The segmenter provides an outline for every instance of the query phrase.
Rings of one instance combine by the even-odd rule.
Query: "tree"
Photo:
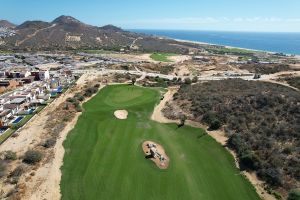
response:
[[[192,79],[192,83],[197,83],[198,81],[198,77],[196,76],[195,75]]]
[[[26,152],[24,157],[23,162],[27,163],[28,164],[34,164],[42,160],[42,153],[38,151],[32,150],[30,150]]]
[[[213,120],[210,125],[209,129],[212,130],[216,130],[220,128],[221,126],[221,122],[217,119],[213,119]]]
[[[132,81],[132,85],[135,85],[136,81],[136,78],[134,77],[130,80]]]
[[[180,121],[180,125],[179,123],[178,127],[181,127],[185,125],[185,122],[187,119],[186,115],[182,114],[179,116]]]
[[[185,84],[190,85],[192,82],[190,78],[185,78],[184,81]]]

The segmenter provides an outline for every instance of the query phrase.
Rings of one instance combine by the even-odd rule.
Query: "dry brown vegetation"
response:
[[[300,153],[299,149],[300,143],[299,139],[300,127],[300,95],[298,91],[276,84],[250,81],[236,80],[225,80],[223,81],[213,81],[200,84],[190,85],[182,85],[178,92],[173,95],[174,102],[169,107],[164,110],[164,114],[168,117],[179,117],[174,114],[174,110],[180,110],[187,115],[189,119],[208,124],[211,129],[216,129],[223,125],[229,138],[228,142],[228,146],[236,151],[242,169],[256,172],[259,177],[268,183],[268,185],[282,193],[285,197],[289,190],[300,187]]]

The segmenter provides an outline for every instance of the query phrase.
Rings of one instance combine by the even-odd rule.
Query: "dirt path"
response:
[[[168,101],[172,101],[173,94],[177,93],[178,88],[169,88],[168,92],[164,94],[164,98],[159,104],[155,106],[151,119],[152,120],[162,123],[179,123],[179,120],[171,120],[167,118],[163,115],[162,110],[165,106]],[[267,191],[263,188],[264,182],[260,181],[257,177],[255,173],[242,172],[240,173],[244,174],[255,188],[260,197],[265,200],[275,200],[277,199],[273,196],[267,193]],[[225,132],[220,130],[214,131],[207,131],[208,127],[200,123],[194,121],[188,120],[187,119],[186,124],[193,127],[205,129],[204,130],[219,143],[223,146],[227,144],[226,143],[228,139],[225,134]],[[225,147],[233,156],[235,161],[236,166],[239,168],[239,162],[238,164],[237,156],[235,152]]]
[[[300,76],[300,71],[286,71],[284,72],[280,72],[272,74],[266,75],[264,75],[261,79],[257,79],[260,81],[273,83],[285,86],[295,90],[299,91],[299,89],[292,86],[285,82],[281,82],[277,81],[277,79],[284,75],[298,76]]]
[[[164,99],[160,101],[160,103],[159,104],[155,106],[154,110],[151,116],[151,120],[156,121],[163,123],[176,123],[179,121],[177,120],[172,120],[168,119],[163,115],[162,110],[165,106],[167,102],[172,100],[173,95],[177,92],[178,88],[179,87],[172,87],[174,88],[169,88],[167,92],[164,95]]]

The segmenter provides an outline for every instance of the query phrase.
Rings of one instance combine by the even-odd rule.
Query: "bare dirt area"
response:
[[[117,110],[114,112],[114,116],[118,119],[122,119],[121,120],[127,119],[128,113],[126,110]]]
[[[33,117],[23,128],[19,129],[16,137],[12,137],[0,146],[0,152],[2,152],[10,150],[17,153],[18,159],[10,163],[9,170],[13,170],[22,165],[26,166],[16,185],[6,183],[5,178],[0,183],[1,192],[3,192],[4,197],[11,192],[10,197],[17,199],[30,199],[34,200],[47,199],[51,200],[60,199],[60,189],[59,185],[61,177],[61,173],[60,168],[63,163],[64,149],[62,145],[69,131],[73,129],[81,112],[76,111],[74,106],[70,104],[66,110],[66,103],[69,98],[73,98],[76,93],[80,92],[87,87],[87,85],[95,84],[95,82],[90,82],[98,77],[95,75],[84,74],[77,82],[78,83],[54,101],[38,114]],[[28,165],[22,164],[22,157],[27,150],[35,150],[40,151],[43,155],[42,161],[40,163],[33,165]],[[56,141],[52,148],[47,148],[43,146],[47,138],[52,139]],[[93,97],[94,93],[83,101],[84,102]],[[100,89],[104,87],[103,85],[96,90]]]
[[[169,166],[170,159],[169,158],[166,154],[164,148],[160,145],[152,141],[146,141],[142,143],[142,148],[146,156],[146,158],[150,159],[155,163],[158,168],[163,169],[167,169]]]
[[[156,107],[155,105],[154,111],[151,117],[152,120],[162,123],[179,123],[179,120],[169,119],[165,117],[162,111],[166,106],[166,105],[171,103],[173,99],[173,95],[177,92],[178,88],[170,88],[164,96],[164,98]],[[186,124],[193,127],[205,129],[207,133],[223,146],[231,153],[234,158],[236,166],[239,168],[239,164],[238,162],[236,153],[225,146],[228,139],[226,135],[224,130],[211,131],[207,130],[209,128],[205,125],[201,124],[201,123],[189,120],[186,120]],[[243,171],[244,176],[250,181],[255,188],[257,192],[261,197],[262,199],[267,200],[276,200],[276,198],[268,193],[264,188],[264,182],[260,181],[257,177],[255,173],[251,173],[249,172]],[[178,111],[175,111],[179,113],[183,111],[177,110]]]
[[[155,106],[154,110],[151,116],[151,120],[157,121],[161,123],[177,123],[177,120],[171,120],[167,118],[163,115],[162,110],[165,106],[167,102],[172,100],[174,94],[177,92],[178,88],[176,87],[171,87],[173,88],[169,88],[167,92],[164,95],[163,101],[162,99],[159,104]]]
[[[156,62],[154,61],[150,58],[150,55],[152,54],[105,54],[105,56],[112,58],[118,59],[125,60],[128,62]]]
[[[185,55],[176,55],[174,56],[169,56],[169,59],[174,62],[176,63],[180,63],[191,59],[191,56]]]

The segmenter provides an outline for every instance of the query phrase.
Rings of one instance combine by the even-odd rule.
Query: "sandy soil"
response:
[[[72,130],[75,125],[80,114],[78,112],[74,119],[69,123],[66,126],[60,135],[53,149],[55,156],[44,164],[36,167],[35,175],[31,176],[29,172],[22,176],[19,182],[22,185],[26,188],[22,195],[22,199],[39,200],[43,199],[52,200],[60,199],[60,185],[61,173],[60,168],[63,163],[64,149],[62,144],[70,130]],[[19,136],[10,138],[0,146],[0,152],[10,150],[16,152],[18,156],[22,155],[28,150],[40,144],[45,138],[46,132],[43,128],[47,122],[49,116],[48,114],[56,109],[61,103],[65,102],[67,98],[71,97],[82,88],[85,83],[97,77],[85,73],[77,82],[77,90],[69,90],[54,101],[38,114],[33,117],[24,127],[18,130]],[[0,188],[7,192],[10,188],[9,184],[4,184],[0,183]]]
[[[183,55],[177,55],[175,56],[169,56],[168,58],[172,61],[176,63],[180,63],[191,59],[191,56]]]
[[[114,112],[114,116],[118,119],[123,119],[121,120],[127,119],[128,113],[126,110],[117,110]]]
[[[74,119],[70,122],[67,125],[64,129],[60,134],[60,136],[57,140],[56,144],[54,148],[54,157],[52,161],[48,163],[44,166],[39,168],[36,172],[36,174],[31,181],[30,190],[33,192],[29,194],[28,199],[31,200],[47,199],[48,200],[59,200],[61,197],[60,189],[61,173],[60,169],[63,164],[63,159],[65,151],[64,146],[63,148],[63,143],[67,136],[70,131],[74,128],[81,113],[77,113]],[[86,80],[88,78],[84,75],[81,80],[79,79],[77,83],[83,83],[82,79]],[[93,96],[85,100],[83,103],[86,102],[96,95],[95,93]],[[100,89],[101,90],[104,86],[101,86]]]
[[[151,159],[157,166],[158,167],[161,169],[167,169],[169,166],[170,159],[169,158],[166,154],[164,148],[160,145],[152,141],[147,141],[143,142],[142,146],[143,152],[144,150],[145,155],[150,155],[150,150],[148,146],[146,145],[149,144],[155,144],[156,146],[157,152],[161,154],[165,159],[165,161],[161,162],[159,158],[155,157],[157,158],[151,158]]]
[[[163,115],[162,110],[165,106],[168,101],[172,100],[173,96],[176,92],[178,89],[178,87],[171,87],[173,88],[169,88],[167,92],[164,95],[164,99],[160,101],[161,102],[157,105],[156,105],[152,114],[151,117],[152,120],[157,121],[163,123],[175,123],[179,122],[176,120],[172,120],[168,119]]]
[[[41,167],[35,172],[35,176],[31,179],[29,187],[27,185],[27,190],[32,191],[32,193],[28,193],[26,199],[33,200],[47,199],[48,200],[58,200],[61,198],[60,189],[61,172],[60,167],[62,166],[63,162],[64,153],[65,151],[63,147],[63,142],[67,136],[68,132],[72,130],[76,124],[77,120],[80,115],[81,114],[77,113],[75,118],[67,125],[61,133],[58,139],[54,148],[54,159],[50,162],[45,165],[46,166]]]
[[[177,76],[187,76],[191,74],[191,72],[188,66],[186,65],[178,65],[180,66],[176,66],[174,70],[174,74],[177,74]]]
[[[150,55],[152,54],[105,54],[105,56],[117,59],[125,60],[129,62],[142,62],[140,61],[149,62],[156,62],[154,61],[150,58]]]
[[[155,106],[154,111],[151,117],[152,120],[162,123],[179,123],[179,120],[171,120],[167,118],[163,115],[162,110],[165,106],[167,102],[172,100],[172,97],[174,93],[176,93],[177,89],[176,88],[172,88],[168,90],[168,91],[164,96],[164,98],[159,104]],[[260,181],[257,177],[255,173],[241,172],[242,173],[246,176],[251,183],[256,189],[257,193],[261,196],[262,199],[267,200],[275,200],[277,199],[273,196],[267,193],[267,191],[263,188],[264,182]],[[226,137],[225,132],[221,130],[216,130],[218,131],[206,131],[210,136],[214,138],[217,142],[224,146],[225,145],[228,138]],[[208,127],[200,123],[194,121],[188,120],[187,119],[186,124],[193,127],[200,128],[207,130]],[[239,164],[237,158],[237,156],[235,152],[227,148],[226,149],[233,155],[235,162],[236,165],[239,169]]]

